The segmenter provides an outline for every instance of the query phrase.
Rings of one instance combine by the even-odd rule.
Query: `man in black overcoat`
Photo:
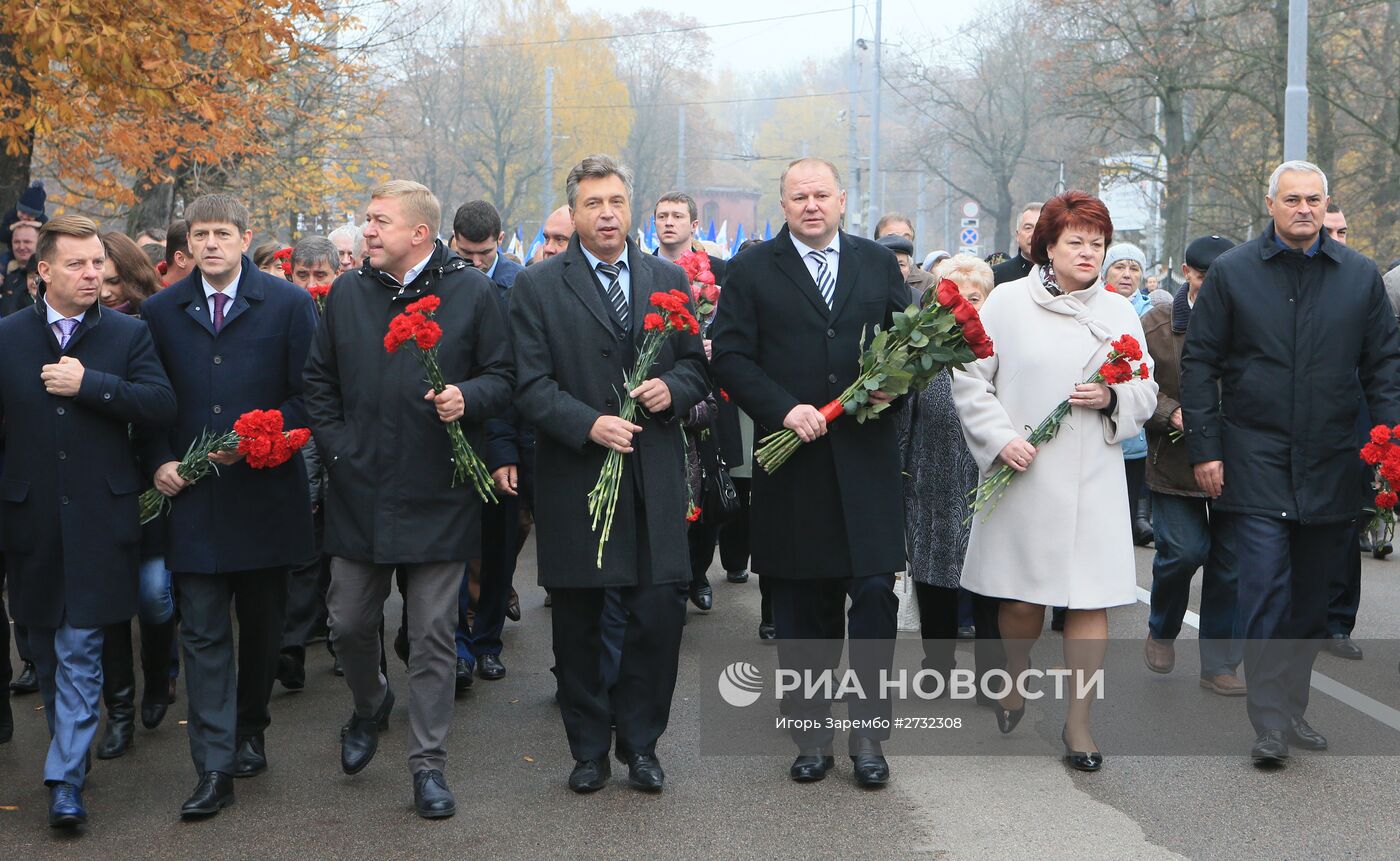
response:
[[[458,599],[468,561],[479,552],[482,501],[469,482],[454,485],[452,445],[445,423],[458,421],[477,455],[484,457],[484,423],[507,408],[514,380],[507,327],[491,281],[435,238],[442,211],[436,197],[422,184],[400,179],[373,188],[365,222],[366,263],[341,275],[331,289],[306,369],[307,405],[320,455],[327,469],[325,552],[331,556],[331,583],[327,598],[333,640],[355,708],[341,738],[341,768],[348,775],[364,770],[373,757],[396,699],[380,666],[383,608],[395,569],[406,586],[410,738],[407,748],[417,813],[427,819],[453,816],[457,806],[444,776],[454,700]],[[411,343],[388,355],[383,344],[390,320],[429,295],[441,301],[433,316],[443,332],[435,354],[446,384],[441,394],[430,389]]]
[[[619,418],[621,390],[639,349],[652,293],[688,288],[682,269],[643,252],[630,240],[631,174],[607,156],[590,156],[572,169],[566,186],[576,234],[565,251],[518,274],[512,292],[510,319],[517,370],[517,410],[537,428],[536,511],[539,581],[553,596],[553,633],[561,712],[576,765],[568,783],[576,793],[602,789],[610,775],[611,725],[615,719],[618,758],[629,765],[629,782],[645,791],[659,791],[665,782],[655,747],[667,724],[676,677],[685,604],[676,586],[690,581],[686,550],[686,492],[681,417],[706,395],[709,387],[700,335],[670,333],[646,381],[632,393],[642,408],[634,423]],[[615,519],[600,568],[596,561],[598,535],[591,527],[586,498],[598,478],[609,448],[626,454]],[[618,680],[610,690],[604,683],[602,663],[605,590],[616,588],[627,616]]]
[[[49,820],[53,826],[75,826],[88,818],[82,799],[88,751],[97,729],[104,626],[129,619],[136,613],[140,531],[137,500],[142,484],[129,434],[130,424],[167,423],[175,416],[175,398],[144,322],[105,309],[97,301],[106,255],[95,224],[82,216],[60,216],[45,224],[38,243],[39,272],[46,285],[37,304],[0,322],[0,419],[7,436],[7,459],[0,495],[11,607],[16,623],[27,625],[51,736],[43,777],[51,792]]]
[[[253,777],[267,768],[264,732],[271,722],[268,705],[276,672],[285,609],[287,571],[314,553],[311,503],[301,453],[280,466],[254,470],[233,451],[211,455],[220,472],[192,485],[177,474],[178,462],[202,432],[223,433],[248,411],[279,409],[288,430],[309,425],[302,402],[302,372],[315,324],[314,303],[305,291],[257,269],[245,254],[251,239],[247,208],[228,195],[206,195],[187,206],[188,245],[197,265],[189,276],[144,302],[141,309],[175,390],[179,408],[175,422],[148,435],[142,461],[154,469],[154,486],[170,498],[166,559],[178,596],[189,708],[188,733],[199,784],[180,810],[183,818],[209,817],[234,801],[232,777]],[[238,645],[235,653],[231,608],[237,612]]]
[[[1192,314],[1181,357],[1181,399],[1188,452],[1197,484],[1213,501],[1212,510],[1225,513],[1238,559],[1238,630],[1243,631],[1248,714],[1257,738],[1250,753],[1256,766],[1283,766],[1292,745],[1306,750],[1326,750],[1329,741],[1305,720],[1313,662],[1326,635],[1329,578],[1356,554],[1351,539],[1362,501],[1356,491],[1358,381],[1373,423],[1391,427],[1400,421],[1400,335],[1376,265],[1322,231],[1328,199],[1327,176],[1312,163],[1290,160],[1274,170],[1265,201],[1273,220],[1258,237],[1224,253],[1212,263]]]
[[[850,705],[853,719],[888,719],[891,706],[875,697],[878,669],[891,666],[897,609],[893,575],[905,567],[904,517],[895,422],[887,416],[861,424],[847,417],[828,425],[819,410],[855,380],[864,341],[907,306],[909,293],[893,253],[877,244],[839,230],[846,199],[835,166],[816,158],[793,161],[780,180],[786,225],[774,239],[740,253],[729,261],[726,284],[712,331],[713,368],[718,383],[755,422],[755,439],[788,427],[806,443],[774,473],[754,469],[750,526],[753,572],[772,581],[772,602],[782,664],[820,671],[836,667],[846,633],[845,602],[850,597],[849,625],[854,667],[871,698]],[[872,787],[886,783],[889,771],[879,743],[890,735],[888,725],[855,730],[849,742],[858,782]],[[832,728],[792,731],[800,752],[790,774],[797,781],[820,780],[831,766]],[[783,699],[787,715],[822,722],[830,712],[829,701]],[[872,401],[890,401],[889,395],[874,391]]]

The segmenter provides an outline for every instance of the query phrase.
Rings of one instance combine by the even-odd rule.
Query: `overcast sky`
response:
[[[825,57],[849,51],[851,42],[851,4],[840,0],[789,0],[781,3],[750,0],[704,0],[681,9],[707,26],[794,15],[798,17],[712,28],[708,31],[714,46],[713,62],[719,68],[746,73],[790,68],[808,57]],[[978,5],[991,5],[985,0],[884,0],[882,15],[883,42],[916,46],[949,34],[969,18]],[[675,8],[658,0],[570,0],[571,8],[609,14],[629,14],[645,8]],[[874,38],[875,0],[857,0],[855,37],[870,39]]]

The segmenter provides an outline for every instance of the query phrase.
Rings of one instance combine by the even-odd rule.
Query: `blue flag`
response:
[[[716,238],[716,227],[712,218],[709,223],[708,231],[706,233],[702,238],[706,241],[714,242]]]
[[[773,236],[771,228],[771,222],[765,222],[764,240],[767,241],[771,240]]]
[[[730,258],[736,253],[745,240],[744,228],[742,222],[738,227],[731,247],[729,253]]]

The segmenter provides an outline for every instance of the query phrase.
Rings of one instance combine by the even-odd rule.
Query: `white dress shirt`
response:
[[[214,320],[215,306],[213,298],[214,294],[221,293],[228,298],[223,307],[226,322],[229,313],[236,298],[241,271],[241,267],[232,282],[222,290],[216,288],[201,274],[201,280],[208,307],[211,324]]]
[[[619,269],[618,283],[625,301],[630,311],[630,274],[627,262],[627,252],[625,248],[617,262],[612,264]],[[592,272],[596,273],[598,264],[605,262],[591,252],[580,243],[580,249],[588,261]],[[600,281],[604,281],[603,285],[605,292],[608,285],[601,275],[597,275]]]

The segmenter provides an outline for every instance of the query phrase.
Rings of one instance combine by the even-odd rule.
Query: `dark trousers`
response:
[[[707,582],[707,572],[713,560],[718,537],[723,527],[705,521],[703,517],[699,520],[688,525],[687,533],[688,552],[691,565],[691,582],[696,583]]]
[[[605,758],[612,745],[611,723],[615,721],[618,754],[625,759],[635,755],[654,755],[657,742],[667,726],[676,680],[686,601],[674,584],[653,584],[644,514],[638,506],[638,585],[615,588],[553,588],[552,626],[559,704],[571,752],[577,762]],[[604,679],[604,610],[609,590],[615,592],[627,617],[616,680],[609,688]]]
[[[289,570],[287,577],[287,594],[284,623],[281,638],[281,650],[299,657],[304,656],[306,642],[316,633],[328,630],[328,614],[325,597],[330,583],[329,557],[318,553],[315,557]],[[316,548],[321,548],[324,531],[324,514],[318,509],[313,518]]]
[[[824,671],[835,671],[839,665],[846,636],[849,629],[850,664],[867,696],[848,703],[849,718],[856,721],[883,720],[884,727],[854,729],[852,735],[878,740],[890,738],[891,701],[878,695],[880,671],[892,668],[897,622],[898,600],[893,590],[893,573],[856,578],[796,579],[769,576],[781,666],[815,679]],[[794,694],[782,698],[781,709],[786,717],[817,723],[816,729],[793,727],[790,734],[800,749],[831,748],[835,730],[825,724],[831,712],[830,699],[819,695],[808,698]]]
[[[470,605],[468,578],[464,577],[459,597],[459,618],[456,636],[458,657],[471,662],[485,654],[500,656],[503,648],[501,637],[506,618],[505,613],[511,592],[520,544],[522,505],[520,497],[501,495],[498,504],[487,504],[482,507],[479,593],[470,630],[467,624],[467,610]]]
[[[937,671],[945,677],[955,666],[955,650],[959,616],[959,589],[940,587],[914,581],[914,590],[919,609],[921,634],[924,652],[923,668]]]
[[[1152,520],[1155,542],[1148,634],[1155,640],[1173,641],[1179,634],[1190,597],[1191,580],[1198,569],[1203,569],[1200,635],[1201,677],[1206,677],[1235,672],[1243,655],[1237,627],[1238,560],[1228,515],[1211,509],[1208,499],[1155,493]]]
[[[16,623],[13,627],[16,649],[22,662],[33,663],[33,657],[28,640],[28,628]],[[7,692],[9,683],[13,676],[13,671],[7,642],[0,650],[4,654],[0,661],[0,672],[3,676],[4,683],[3,690]],[[0,620],[8,626],[10,621],[4,601],[5,571],[3,555],[0,555]]]
[[[718,542],[721,564],[726,572],[735,572],[747,570],[750,555],[749,532],[751,479],[734,477],[733,481],[741,507],[739,512],[732,520],[720,527],[718,535]]]
[[[1361,536],[1366,527],[1365,518],[1359,518],[1350,540],[1347,558],[1336,569],[1329,583],[1327,623],[1327,634],[1350,636],[1355,626],[1361,594]]]
[[[1328,581],[1350,547],[1353,524],[1302,525],[1257,515],[1231,514],[1230,520],[1239,562],[1239,612],[1248,687],[1247,703],[1249,716],[1256,732],[1272,729],[1287,731],[1291,717],[1304,715],[1308,704],[1310,676],[1326,627]]]
[[[193,761],[198,774],[214,771],[232,773],[234,752],[239,739],[261,735],[270,724],[269,701],[275,677],[287,596],[287,568],[277,568],[215,574],[174,574],[178,590],[188,703],[188,730]],[[231,607],[237,616],[238,634],[235,652]]]

